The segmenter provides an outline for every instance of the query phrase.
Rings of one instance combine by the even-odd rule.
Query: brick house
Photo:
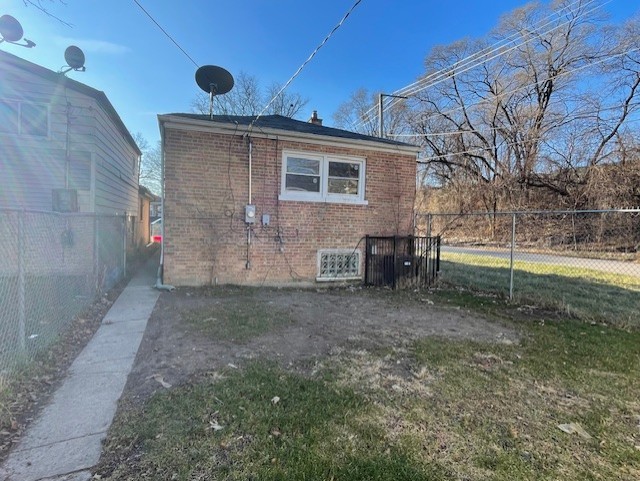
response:
[[[412,233],[418,147],[394,141],[322,126],[315,113],[308,123],[276,115],[260,117],[252,126],[253,117],[168,114],[159,116],[164,162],[164,223],[163,282],[175,285],[213,285],[218,283],[282,285],[362,278],[365,235],[407,235]]]

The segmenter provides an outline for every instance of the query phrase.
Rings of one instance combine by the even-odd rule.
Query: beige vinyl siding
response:
[[[0,69],[0,98],[22,102],[34,102],[48,105],[49,128],[47,137],[42,137],[0,133],[0,208],[13,208],[52,211],[52,189],[65,188],[65,164],[67,152],[67,137],[70,158],[78,156],[89,159],[91,175],[90,189],[77,191],[80,211],[114,214],[126,212],[136,216],[138,209],[138,192],[137,171],[132,170],[132,162],[137,155],[113,120],[103,109],[100,103],[93,97],[68,88],[13,65],[1,64]]]
[[[107,213],[126,213],[137,217],[138,207],[138,172],[136,167],[135,172],[132,165],[135,158],[137,163],[137,155],[134,150],[122,136],[106,114],[100,108],[96,114],[96,211]]]

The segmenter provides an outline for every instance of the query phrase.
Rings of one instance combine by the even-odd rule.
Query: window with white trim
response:
[[[18,134],[42,137],[48,137],[49,133],[49,110],[46,104],[17,101],[13,100],[0,99],[0,133]]]
[[[325,202],[354,203],[365,204],[364,194],[365,190],[365,159],[359,158],[284,151],[283,156],[281,190],[280,200],[295,200]]]
[[[356,279],[360,278],[360,250],[327,249],[318,251],[318,274],[317,279],[326,281],[333,280],[337,280]]]

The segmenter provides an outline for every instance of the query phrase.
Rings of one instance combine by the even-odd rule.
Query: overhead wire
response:
[[[561,23],[541,33],[538,28],[532,31],[528,32],[529,38],[513,46],[506,50],[501,50],[501,48],[494,49],[490,54],[500,49],[500,52],[477,63],[471,66],[466,66],[462,71],[451,71],[454,69],[450,69],[450,72],[446,72],[438,78],[429,83],[410,90],[410,91],[404,95],[414,95],[419,92],[438,84],[443,81],[472,69],[479,65],[504,55],[528,43],[537,37],[535,35],[544,35],[552,32],[596,10],[613,1],[614,0],[607,0],[607,1],[581,13],[579,13],[576,17]],[[597,0],[589,0],[585,6],[595,1]],[[560,16],[559,12],[557,15]]]
[[[432,161],[446,158],[450,156],[471,154],[514,146],[519,145],[523,142],[500,142],[499,144],[488,147],[476,147],[463,151],[457,151],[440,155],[435,155],[427,157],[421,158],[416,162],[419,164],[423,164]],[[528,142],[544,139],[543,135],[527,139]],[[640,119],[633,119],[625,121],[626,124],[631,123],[639,122]]]
[[[467,106],[460,106],[438,114],[442,116],[448,116],[459,111],[468,110],[486,103],[491,102],[522,90],[538,85],[541,82],[535,82],[504,92],[492,97],[488,98]],[[554,80],[583,70],[629,54],[640,50],[640,47],[635,47],[620,53],[606,57],[570,70],[552,76],[549,80]]]
[[[248,129],[251,131],[255,123],[267,110],[271,105],[286,89],[301,72],[305,67],[315,56],[318,52],[328,41],[332,36],[342,25],[350,15],[361,2],[363,0],[356,0],[355,2],[338,23],[300,66],[295,72],[265,106],[251,123]]]
[[[498,58],[526,44],[535,38],[535,34],[542,35],[550,33],[573,21],[598,9],[613,1],[608,0],[580,13],[576,17],[561,23],[543,32],[539,30],[553,23],[561,16],[563,11],[569,9],[583,0],[575,0],[572,4],[564,7],[560,10],[549,15],[537,23],[529,34],[529,38],[505,50],[506,46],[513,43],[515,39],[523,37],[521,33],[517,32],[503,39],[480,51],[470,55],[447,67],[430,74],[426,77],[393,92],[394,95],[413,96],[419,92],[474,68],[494,59]],[[362,115],[366,118],[353,126],[357,128],[366,123],[371,114],[375,112],[378,106],[373,106]],[[403,100],[392,96],[386,108],[390,108]],[[590,0],[582,7],[586,7],[597,0]],[[542,24],[540,23],[553,17],[555,19]],[[455,70],[462,66],[463,70]]]
[[[501,130],[505,130],[506,127],[486,127],[482,129],[474,129],[450,131],[417,133],[407,134],[387,134],[391,137],[398,138],[402,137],[409,138],[413,138],[417,137],[424,138],[449,136],[465,134],[482,133]],[[579,112],[577,116],[572,118],[572,121],[579,120],[585,120],[596,116],[601,113],[606,112],[619,110],[624,105],[617,105],[587,112],[585,111]],[[475,104],[467,108],[475,107]]]
[[[489,46],[462,59],[450,66],[439,70],[422,79],[420,79],[394,92],[408,92],[414,87],[427,81],[432,77],[451,69],[459,65],[474,59],[474,57],[482,57],[499,50],[503,47],[503,44],[509,44],[521,37],[521,32],[515,32],[510,35],[493,43]],[[553,12],[537,22],[533,28],[532,33],[538,31],[547,26],[555,22],[560,15],[562,11],[567,10],[584,0],[574,0],[572,4],[562,7],[558,12]],[[598,0],[588,0],[586,6]],[[552,18],[554,19],[542,24],[538,24]],[[608,2],[613,0],[608,0]]]
[[[418,83],[424,84],[411,88],[405,87],[399,91],[404,96],[411,96],[416,94],[421,91],[434,86],[448,79],[468,71],[491,60],[498,58],[528,43],[535,38],[535,35],[544,35],[552,32],[604,6],[614,0],[608,0],[603,3],[584,11],[573,18],[557,25],[544,32],[539,30],[554,22],[548,22],[542,25],[536,26],[533,30],[528,32],[530,37],[506,50],[502,49],[512,42],[511,37],[518,38],[522,36],[519,32],[511,35],[504,40],[492,44],[506,43],[491,49],[492,46],[488,47],[489,51],[485,54],[479,56],[484,57],[494,52],[499,51],[498,53],[469,65],[469,60],[473,58],[475,54],[473,54],[464,59],[453,64],[453,66],[435,72],[411,85]],[[570,5],[550,15],[544,19],[554,16],[559,18],[562,11],[582,1],[583,0],[576,0]],[[392,107],[402,100],[398,98],[392,98],[389,103],[388,108]],[[590,0],[582,6],[585,7],[597,0]],[[378,107],[374,106],[367,113],[373,112]],[[453,70],[460,66],[464,66],[463,70]]]
[[[162,32],[193,64],[197,69],[200,65],[188,54],[184,48],[180,46],[176,40],[160,25],[155,19],[141,4],[138,0],[132,0],[146,15]]]

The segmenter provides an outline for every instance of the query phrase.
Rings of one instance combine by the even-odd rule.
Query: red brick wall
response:
[[[204,285],[218,283],[255,284],[281,284],[315,280],[317,275],[317,252],[321,249],[354,249],[364,235],[410,234],[412,230],[412,212],[415,193],[416,155],[404,153],[377,152],[364,149],[335,147],[261,138],[252,138],[252,202],[256,207],[256,222],[251,231],[251,244],[247,248],[247,227],[244,221],[244,207],[248,202],[248,174],[249,140],[245,137],[165,128],[165,244],[164,283],[176,285]],[[289,150],[354,156],[366,159],[365,198],[369,205],[304,202],[278,200],[283,150]],[[264,227],[260,221],[263,214],[270,214],[270,224]],[[364,256],[364,241],[358,246]]]

